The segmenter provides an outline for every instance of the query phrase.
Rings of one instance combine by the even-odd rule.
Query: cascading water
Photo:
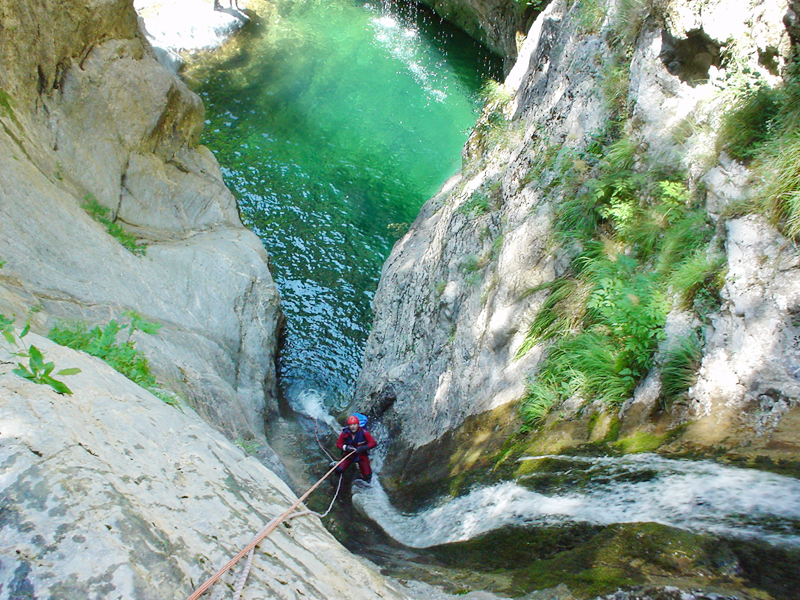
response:
[[[653,522],[681,529],[723,536],[760,539],[781,546],[800,546],[800,480],[760,471],[725,466],[709,461],[674,460],[651,454],[641,454],[619,457],[527,457],[521,460],[553,459],[567,463],[559,475],[565,476],[557,489],[543,493],[529,489],[539,475],[535,474],[513,481],[476,489],[461,497],[445,500],[438,505],[415,514],[402,514],[394,509],[377,479],[372,486],[354,488],[354,503],[396,540],[407,546],[421,548],[471,539],[496,529],[509,526],[550,526],[581,522],[599,525],[619,523]]]
[[[331,414],[347,405],[371,321],[370,302],[383,263],[393,243],[391,229],[412,222],[421,206],[460,165],[460,152],[479,109],[478,91],[486,75],[499,76],[499,62],[432,14],[412,4],[353,3],[348,0],[304,0],[279,4],[280,18],[266,27],[247,30],[239,37],[240,53],[192,65],[189,75],[206,104],[208,119],[203,142],[218,156],[226,182],[239,199],[243,220],[260,236],[269,252],[288,321],[281,365],[283,389],[293,408],[338,430]],[[402,514],[392,507],[380,483],[381,456],[379,452],[372,463],[378,473],[371,487],[353,486],[353,502],[399,543],[420,548],[473,538],[504,527],[649,522],[721,536],[762,539],[781,546],[800,547],[800,484],[798,480],[706,462],[671,460],[652,455],[595,458],[531,457],[527,460],[560,460],[557,486],[540,473],[477,489],[413,514]],[[378,424],[373,432],[380,443],[388,439]],[[290,431],[288,447],[297,446],[297,433]],[[294,456],[295,464],[306,465],[306,456]]]

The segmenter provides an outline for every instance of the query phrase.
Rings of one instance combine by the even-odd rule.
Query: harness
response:
[[[352,446],[357,448],[360,446],[368,444],[363,428],[359,428],[354,434],[347,427],[343,429],[343,433],[345,433],[344,444]]]

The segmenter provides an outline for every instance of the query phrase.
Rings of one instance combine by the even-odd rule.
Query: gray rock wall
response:
[[[21,323],[32,308],[35,330],[45,332],[59,319],[81,319],[100,324],[131,309],[164,326],[157,336],[140,336],[136,343],[147,352],[159,380],[194,403],[202,415],[232,437],[263,439],[263,424],[268,413],[276,408],[275,356],[281,317],[278,293],[268,269],[268,256],[256,236],[242,227],[234,198],[224,185],[214,156],[198,143],[204,117],[202,102],[176,77],[163,68],[141,33],[131,0],[82,0],[17,3],[1,0],[0,5],[0,126],[0,259],[8,262],[0,274],[0,313],[15,313]],[[90,198],[108,208],[115,220],[147,246],[146,256],[137,256],[124,248],[80,207]]]
[[[75,393],[61,397],[48,387],[31,383],[10,372],[14,360],[0,349],[0,511],[0,598],[36,598],[40,600],[183,600],[247,545],[268,522],[283,513],[297,499],[286,485],[256,459],[235,446],[187,408],[186,414],[169,407],[100,361],[30,334],[25,340],[38,346],[59,369],[78,367],[81,373],[63,378]],[[399,599],[408,597],[370,566],[345,550],[314,516],[301,516],[279,526],[257,549],[242,598],[310,598],[329,600],[336,598]],[[203,597],[210,598],[220,589],[229,598],[244,566],[244,560]]]
[[[519,39],[524,36],[536,11],[534,6],[512,0],[424,0],[424,3],[430,6],[441,16],[457,26],[501,56],[507,59],[507,64],[511,65],[517,56]]]
[[[375,318],[356,392],[357,406],[382,417],[393,433],[394,445],[387,463],[389,472],[400,473],[409,453],[460,426],[466,418],[520,399],[546,348],[538,345],[519,359],[516,354],[547,293],[530,291],[566,272],[570,248],[562,248],[549,236],[553,203],[576,191],[561,184],[559,172],[540,165],[547,160],[545,142],[555,140],[555,148],[582,149],[612,116],[602,85],[615,52],[609,30],[619,8],[611,1],[599,20],[587,20],[584,2],[552,2],[534,23],[505,87],[514,95],[509,103],[490,106],[466,146],[464,170],[426,205],[408,233],[396,245],[384,269],[374,302]],[[719,0],[699,6],[682,2],[659,3],[661,10],[642,21],[633,46],[626,103],[631,113],[625,129],[653,161],[675,165],[708,188],[709,212],[718,220],[723,206],[747,195],[747,169],[718,156],[714,140],[725,101],[726,71],[716,57],[724,46],[741,62],[774,85],[780,81],[760,57],[775,56],[779,69],[791,49],[783,18],[788,12],[787,2],[769,0],[746,6],[734,1]],[[797,406],[794,328],[790,316],[796,293],[796,249],[780,242],[780,234],[764,222],[729,222],[727,251],[730,272],[739,274],[724,287],[725,303],[706,336],[709,341],[699,382],[686,411],[676,410],[673,423],[694,422],[687,436],[706,446],[728,438],[746,444],[761,421],[759,403],[774,403],[771,432],[776,433],[780,416]],[[644,385],[621,411],[645,401],[651,410],[658,395]],[[504,109],[512,122],[506,131],[488,126],[488,113]],[[577,406],[556,407],[551,420],[575,414]],[[739,308],[744,297],[757,296],[755,313]],[[714,388],[737,385],[736,398]],[[767,314],[771,324],[764,330],[755,324]],[[682,137],[675,132],[693,122],[694,129]],[[473,208],[477,192],[483,203],[481,210]],[[762,426],[762,445],[771,443]],[[721,359],[727,366],[714,374]],[[746,284],[751,278],[766,284]],[[734,384],[730,373],[739,370]]]

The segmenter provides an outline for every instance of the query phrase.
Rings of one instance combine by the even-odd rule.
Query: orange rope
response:
[[[344,457],[282,514],[274,519],[264,527],[252,541],[223,567],[196,590],[187,600],[196,600],[206,591],[226,572],[260,543],[265,538],[299,506],[342,462],[354,454],[355,450]]]

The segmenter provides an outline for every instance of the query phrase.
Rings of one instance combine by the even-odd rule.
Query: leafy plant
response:
[[[695,254],[679,265],[669,278],[668,282],[679,299],[681,306],[685,309],[692,308],[699,292],[704,288],[717,293],[725,276],[720,277],[725,261],[724,256],[720,254],[709,257],[704,249],[696,250]]]
[[[5,349],[13,356],[20,359],[27,359],[27,365],[20,361],[12,371],[21,377],[38,384],[49,385],[56,393],[71,395],[72,391],[67,385],[53,376],[55,366],[53,362],[47,362],[42,352],[35,345],[29,345],[26,350],[22,345],[22,339],[28,334],[30,327],[28,322],[17,336],[14,327],[14,320],[0,313],[0,332],[4,340]],[[60,369],[55,375],[62,376],[74,375],[80,372],[79,368]]]
[[[762,156],[760,165],[763,181],[760,192],[765,211],[774,223],[780,227],[786,235],[796,239],[800,234],[800,132],[795,131],[784,135],[770,146],[769,153]]]
[[[102,205],[90,194],[87,194],[81,207],[96,221],[105,226],[109,234],[113,237],[124,247],[134,254],[143,256],[146,252],[146,246],[137,244],[136,237],[124,230],[124,228],[112,218],[112,214],[110,209]]]
[[[54,370],[55,366],[53,362],[46,362],[42,353],[37,347],[30,345],[27,352],[18,352],[15,356],[25,357],[29,358],[27,366],[21,363],[17,363],[17,368],[13,369],[14,373],[26,379],[35,383],[48,385],[59,394],[66,394],[71,396],[72,392],[68,386],[61,381],[54,378],[51,374]],[[56,374],[60,376],[74,375],[80,372],[80,368],[70,368],[60,370]]]
[[[603,72],[601,87],[605,105],[614,120],[628,116],[628,92],[630,84],[630,69],[629,62],[626,57],[615,58],[611,59]]]
[[[123,314],[130,320],[128,324],[121,324],[113,319],[103,327],[97,326],[91,329],[82,321],[75,321],[58,323],[49,332],[48,337],[57,343],[86,352],[103,360],[118,371],[136,383],[148,389],[154,388],[157,384],[144,354],[136,348],[131,336],[138,330],[148,334],[156,334],[161,325],[147,321],[135,311],[129,311]],[[117,335],[124,331],[129,331],[125,342],[117,341]]]
[[[255,455],[261,447],[261,444],[255,440],[249,439],[237,438],[236,443],[239,446],[248,454]]]
[[[800,156],[800,78],[800,64],[795,62],[789,66],[783,87],[769,88],[742,68],[740,77],[745,83],[731,83],[732,92],[727,92],[736,98],[735,108],[724,116],[718,146],[741,160],[752,160],[752,166],[760,182],[755,193],[756,204],[785,235],[794,238],[800,237]]]
[[[527,431],[536,427],[541,423],[557,401],[559,397],[558,393],[548,384],[533,380],[528,382],[526,389],[526,393],[520,404],[519,412],[524,424],[523,430]]]
[[[615,139],[605,131],[593,136],[582,151],[571,150],[569,160],[561,160],[563,200],[555,206],[554,230],[557,240],[569,243],[574,256],[570,273],[561,279],[530,291],[550,290],[516,356],[521,357],[538,343],[552,342],[519,407],[527,428],[537,426],[554,404],[576,395],[587,401],[596,399],[615,407],[631,395],[636,385],[652,366],[674,294],[682,305],[701,312],[711,309],[714,296],[725,279],[720,256],[708,249],[715,231],[704,210],[694,207],[692,195],[678,174],[656,165],[636,170],[637,144],[630,138]],[[570,195],[570,181],[578,164],[585,174],[579,192]]]
[[[531,293],[549,288],[550,294],[540,308],[529,329],[527,336],[517,352],[517,357],[521,357],[537,344],[546,341],[565,335],[574,330],[579,326],[585,314],[585,299],[579,291],[579,282],[574,279],[561,278],[533,289]]]

